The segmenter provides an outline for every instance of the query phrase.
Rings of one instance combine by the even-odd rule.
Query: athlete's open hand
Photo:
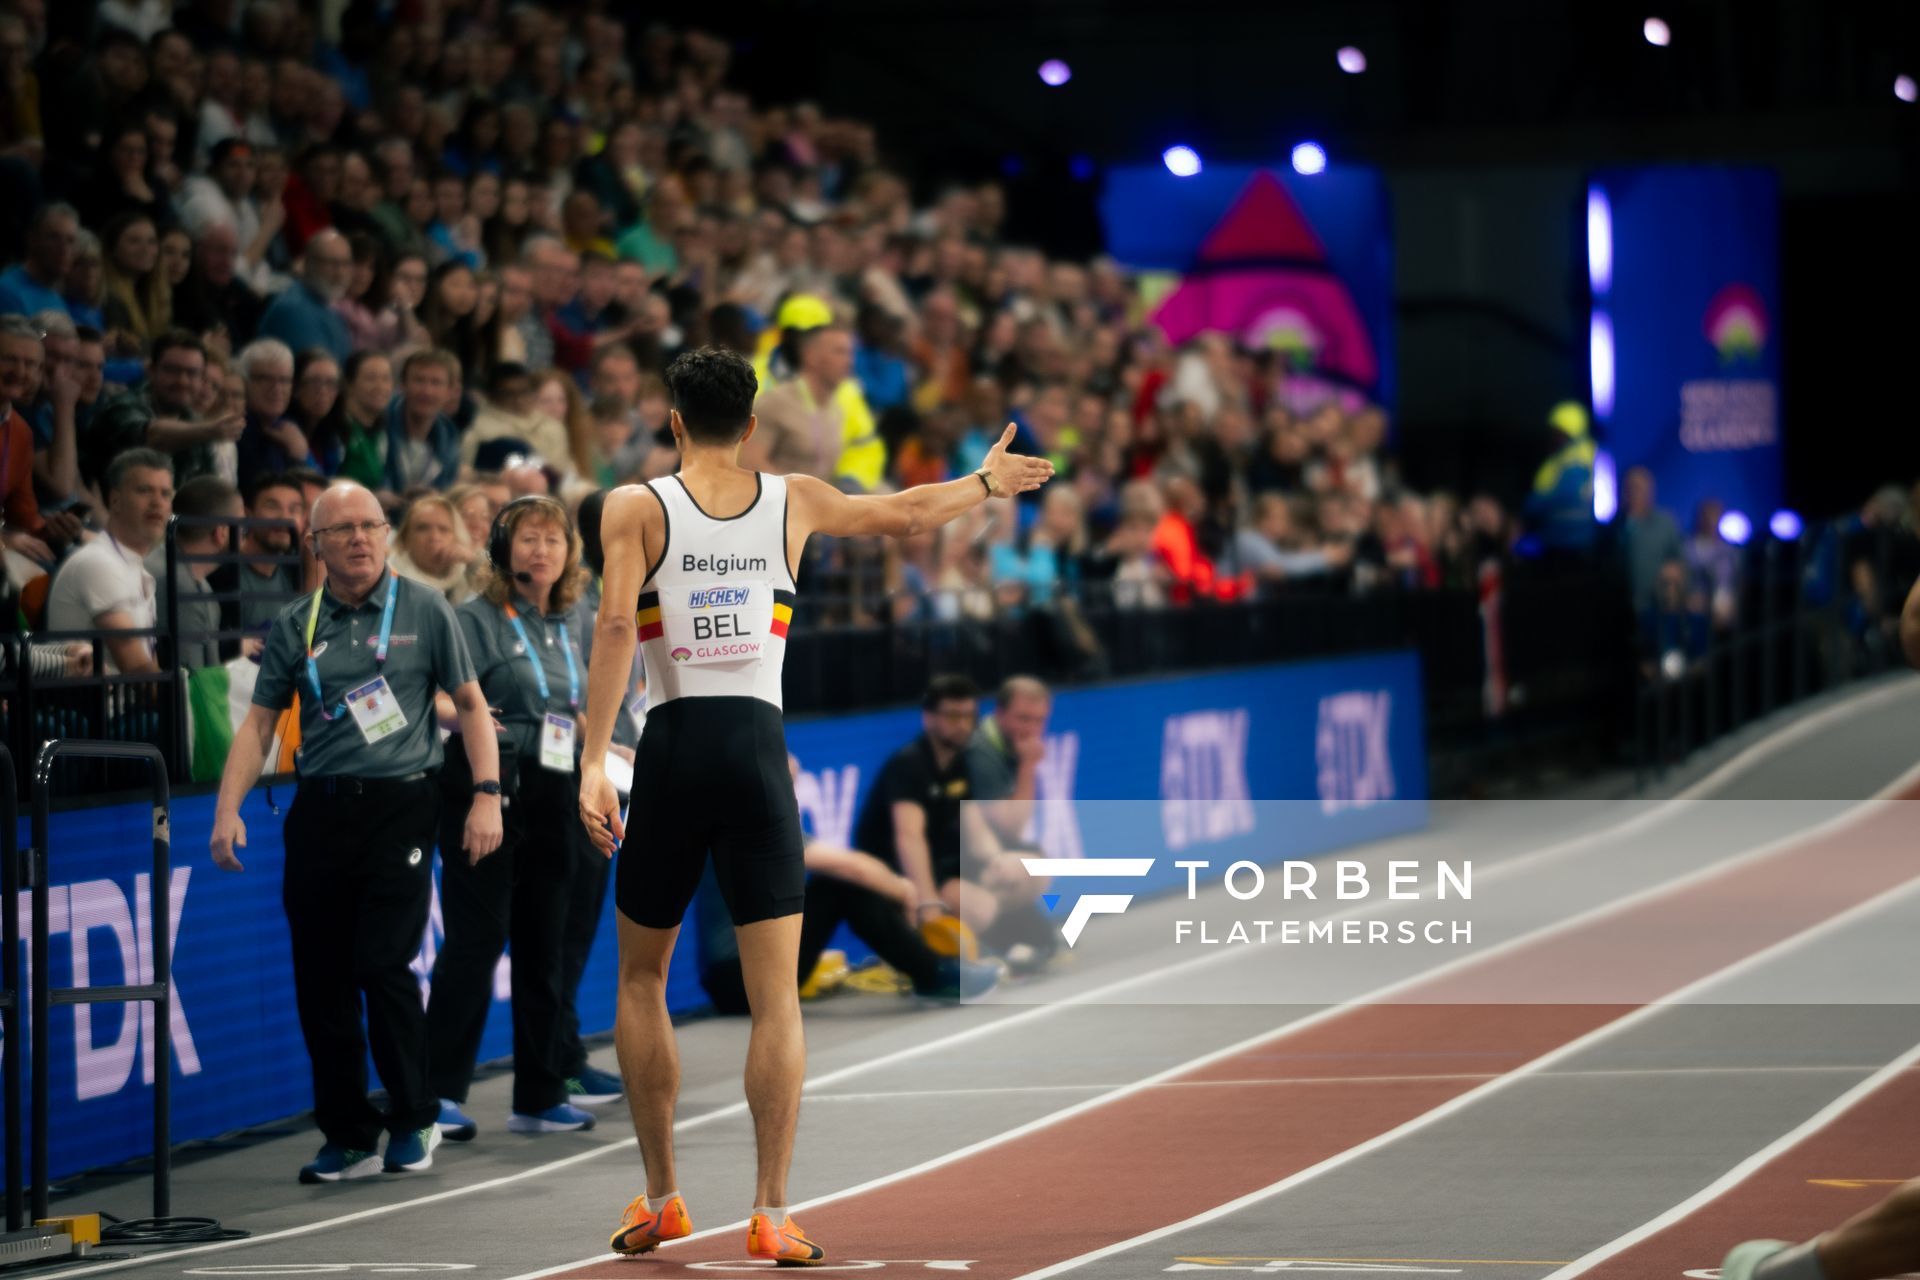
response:
[[[993,497],[1005,498],[1037,489],[1054,475],[1054,467],[1048,459],[1006,453],[1016,434],[1016,425],[1009,422],[1002,436],[987,454],[982,467],[991,476]]]
[[[611,857],[624,837],[624,824],[620,816],[618,792],[600,765],[583,766],[579,803],[581,819],[595,848],[605,856]]]

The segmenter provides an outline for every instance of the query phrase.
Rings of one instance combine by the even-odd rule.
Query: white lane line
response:
[[[1836,1121],[1842,1114],[1901,1073],[1920,1063],[1920,1045],[1916,1045],[1869,1077],[1856,1084],[1798,1126],[1745,1159],[1701,1191],[1631,1231],[1552,1273],[1546,1280],[1570,1280],[1665,1229],[1727,1193],[1784,1152]]]
[[[1538,1072],[1540,1078],[1554,1080],[1680,1078],[1696,1076],[1839,1075],[1865,1076],[1880,1069],[1879,1064],[1837,1065],[1804,1065],[1589,1069]],[[1150,1087],[1156,1090],[1172,1090],[1296,1086],[1419,1083],[1438,1081],[1485,1081],[1500,1078],[1503,1072],[1224,1079],[1196,1081],[1171,1080]],[[812,1094],[811,1102],[878,1102],[943,1098],[1107,1091],[1125,1087],[1125,1082],[1056,1084]]]
[[[1812,942],[1843,929],[1920,888],[1920,876],[1882,892],[1808,928],[1681,987],[1662,1002],[1646,1004],[1548,1052],[1518,1068],[1454,1098],[1398,1126],[1276,1182],[1188,1218],[1021,1275],[1017,1280],[1044,1280],[1231,1215],[1333,1171],[1447,1119],[1524,1080],[1539,1076],[1549,1067],[1664,1012],[1668,1006],[1764,966]],[[1920,1059],[1920,1045],[1868,1079],[1880,1081]],[[1842,1097],[1858,1096],[1864,1081]],[[1577,1273],[1563,1270],[1549,1280]]]
[[[1745,767],[1775,754],[1834,724],[1909,694],[1920,692],[1920,675],[1902,674],[1870,688],[1842,698],[1830,705],[1794,720],[1744,748],[1704,776],[1675,794],[1668,802],[1702,798],[1711,790]]]
[[[73,1268],[62,1273],[68,1277],[101,1274],[164,1260],[295,1238],[545,1176],[638,1145],[628,1138],[502,1176],[230,1241],[221,1241]],[[834,1070],[806,1082],[809,1091],[921,1057],[1180,973],[1238,958],[1231,948],[1219,954],[1206,954],[1102,984],[1052,1003],[1034,1006]],[[1678,890],[1714,872],[1728,870],[1796,839],[1808,839],[1859,814],[1863,806],[1854,806],[1798,833],[1689,873],[1677,880],[1651,886],[1482,952],[1356,998],[1351,1004],[1363,1003],[1447,971],[1454,965],[1488,957],[1559,928],[1620,910],[1663,891]],[[1605,829],[1579,835],[1505,861],[1481,875],[1483,880],[1538,866],[1585,847],[1645,828],[1656,814],[1668,812],[1725,771],[1775,754],[1774,739],[1799,740],[1798,720],[1744,750],[1695,787]],[[1807,719],[1834,720],[1842,710],[1860,711],[1907,692],[1920,691],[1920,677],[1849,696]],[[744,1099],[676,1123],[677,1133],[747,1113]],[[1339,1006],[1288,1024],[1255,1040],[1300,1030],[1349,1006]],[[1322,918],[1335,919],[1364,914],[1388,904],[1366,900]],[[1920,777],[1920,767],[1915,767],[1878,794],[1889,796]],[[585,1264],[570,1263],[512,1279],[526,1280]]]
[[[1439,979],[1456,970],[1506,954],[1561,931],[1610,916],[1806,842],[1812,842],[1863,819],[1883,797],[1897,794],[1920,778],[1920,764],[1895,779],[1877,796],[1797,833],[1787,835],[1665,883],[1650,886],[1506,940],[1477,954],[1458,956],[1434,968],[1403,978],[1341,1005],[1331,1006],[1135,1081],[912,1166],[791,1206],[795,1213],[909,1179],[1049,1127],[1264,1044],[1289,1036],[1349,1012],[1355,1006],[1380,1000]],[[1646,1005],[1436,1109],[1447,1115],[1468,1100],[1505,1087],[1522,1074],[1531,1075],[1617,1030],[1631,1025],[1720,980],[1736,977],[1772,956],[1851,921],[1891,897],[1920,885],[1916,878],[1670,993],[1664,1002]],[[1255,1195],[1257,1199],[1365,1153],[1412,1129],[1403,1126]],[[617,1255],[603,1253],[517,1274],[506,1280],[535,1280],[603,1262]],[[746,1228],[745,1218],[667,1243],[663,1249]],[[1074,1261],[1073,1266],[1117,1250],[1110,1248]],[[1430,1112],[1408,1124],[1416,1126],[1440,1116]]]

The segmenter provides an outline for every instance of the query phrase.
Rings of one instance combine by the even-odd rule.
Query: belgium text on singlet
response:
[[[677,475],[649,484],[666,509],[666,549],[640,596],[637,620],[647,674],[650,706],[685,697],[752,696],[781,707],[781,684],[786,638],[795,597],[786,548],[787,487],[784,476],[760,475],[757,498],[739,515],[718,520],[702,511]]]

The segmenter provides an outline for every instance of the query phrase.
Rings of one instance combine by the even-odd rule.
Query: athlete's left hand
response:
[[[1017,430],[1016,424],[1009,422],[1001,437],[989,451],[980,469],[991,473],[993,480],[991,495],[996,498],[1007,498],[1038,489],[1054,475],[1054,467],[1048,459],[1008,453],[1007,449],[1014,441]]]
[[[618,792],[600,765],[583,767],[579,805],[581,819],[593,844],[604,856],[611,857],[625,835],[624,824],[620,816]]]

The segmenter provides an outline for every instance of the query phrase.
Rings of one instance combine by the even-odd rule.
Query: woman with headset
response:
[[[463,1110],[493,992],[493,974],[508,938],[512,939],[513,1095],[509,1131],[531,1133],[591,1129],[595,1117],[569,1103],[564,1061],[567,996],[562,959],[567,911],[586,836],[578,818],[580,724],[588,663],[583,644],[593,622],[580,603],[589,578],[580,564],[582,547],[564,507],[549,496],[528,496],[506,504],[492,522],[478,594],[455,611],[500,736],[501,778],[509,793],[503,842],[498,852],[474,864],[459,849],[472,787],[458,766],[443,769],[441,906],[445,935],[433,969],[428,1015],[430,1076],[441,1100],[440,1131],[449,1140],[474,1138],[478,1126]]]

